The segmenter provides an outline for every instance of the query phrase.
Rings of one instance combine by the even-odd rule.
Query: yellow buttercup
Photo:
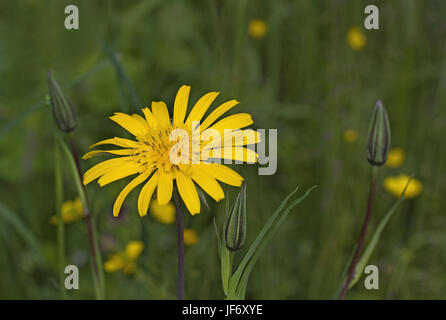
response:
[[[394,148],[389,151],[389,152],[387,160],[385,164],[387,166],[392,168],[396,168],[400,167],[403,163],[405,158],[405,153],[403,149],[401,148]]]
[[[195,230],[191,229],[184,229],[183,235],[184,241],[184,242],[187,246],[191,246],[197,243],[199,239],[199,238]]]
[[[174,204],[170,202],[164,205],[159,205],[157,201],[152,201],[150,207],[150,211],[152,215],[153,216],[160,222],[166,224],[170,224],[174,222],[175,222],[175,216],[176,210]]]
[[[75,198],[77,199],[65,201],[62,205],[61,211],[62,213],[62,219],[63,223],[69,223],[77,221],[82,219],[85,217],[81,201],[79,197]],[[57,225],[58,219],[56,215],[53,215],[50,219],[50,224],[55,225]]]
[[[356,26],[354,26],[348,30],[347,37],[347,42],[352,49],[357,51],[360,50],[366,45],[367,41],[365,34],[363,32],[360,27]]]
[[[115,272],[121,270],[124,274],[129,274],[133,273],[136,268],[136,261],[141,254],[144,248],[144,244],[140,241],[132,241],[128,243],[123,251],[112,255],[110,257],[104,264],[104,270],[108,272]]]
[[[384,189],[396,197],[400,197],[406,185],[410,178],[411,177],[405,174],[400,174],[402,175],[388,177],[384,180],[383,185]],[[413,177],[409,184],[405,193],[405,198],[414,198],[420,194],[423,188],[422,183],[418,180]]]

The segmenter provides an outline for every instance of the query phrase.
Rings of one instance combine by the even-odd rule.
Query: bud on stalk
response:
[[[50,97],[50,101],[51,109],[54,119],[59,129],[67,133],[72,132],[76,127],[77,123],[75,111],[69,99],[64,94],[62,90],[56,80],[52,76],[51,72],[48,72],[48,85]]]
[[[387,113],[385,108],[381,101],[382,100],[378,100],[374,109],[369,129],[367,143],[367,161],[374,166],[381,166],[385,163],[387,159],[390,146],[390,128]]]
[[[234,251],[241,249],[244,243],[246,235],[246,183],[241,189],[231,210],[225,224],[224,231],[225,240],[226,246],[229,250]]]

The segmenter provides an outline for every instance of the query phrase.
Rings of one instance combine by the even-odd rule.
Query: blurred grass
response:
[[[304,189],[315,184],[319,186],[309,200],[302,203],[297,216],[292,213],[254,268],[246,298],[275,299],[331,298],[339,284],[340,276],[357,238],[364,212],[369,168],[365,158],[365,138],[371,110],[378,97],[383,100],[388,110],[392,129],[392,145],[404,148],[408,156],[403,167],[397,169],[383,168],[379,176],[414,172],[425,187],[419,198],[404,202],[387,227],[370,262],[380,266],[380,291],[368,291],[358,284],[350,294],[351,298],[370,298],[423,299],[444,297],[446,252],[445,216],[446,162],[443,138],[446,122],[446,21],[446,3],[436,0],[375,1],[380,9],[380,30],[366,31],[367,45],[360,51],[354,51],[346,43],[347,30],[354,25],[362,26],[366,1],[216,1],[77,1],[80,13],[80,30],[65,31],[63,8],[72,1],[22,0],[1,3],[0,12],[0,204],[15,215],[36,239],[34,246],[40,246],[46,265],[37,261],[35,248],[4,221],[0,219],[0,298],[58,298],[56,229],[47,222],[54,210],[52,118],[44,104],[46,91],[46,71],[51,68],[77,108],[80,123],[75,135],[82,153],[95,141],[125,133],[106,118],[115,111],[132,112],[154,100],[165,100],[171,107],[177,89],[184,83],[192,86],[191,101],[212,90],[222,91],[214,105],[231,98],[241,101],[239,109],[253,114],[256,128],[278,128],[278,170],[274,176],[258,176],[255,166],[247,166],[240,170],[248,182],[248,244],[252,241],[273,210],[297,184]],[[129,196],[123,216],[116,220],[110,216],[113,202],[125,180],[100,189],[95,184],[87,187],[102,238],[104,256],[123,248],[128,240],[142,239],[146,244],[137,275],[106,274],[107,297],[127,299],[175,298],[176,243],[174,226],[161,224],[149,216],[141,220],[136,211],[136,193]],[[186,227],[197,229],[201,241],[186,250],[186,298],[223,298],[212,218],[222,219],[224,203],[211,203],[211,211],[194,217],[186,216]],[[80,266],[80,290],[68,293],[72,299],[93,298],[93,286],[88,264],[88,246],[84,223],[66,225],[67,262]],[[375,228],[394,199],[380,188],[370,228]],[[251,18],[265,19],[269,27],[266,37],[254,40],[246,33]],[[354,128],[359,134],[358,142],[348,145],[341,137],[346,128]],[[76,191],[65,172],[65,200],[75,198]],[[110,59],[110,51],[125,73],[126,81]],[[235,190],[227,188],[230,199],[234,198]],[[82,161],[84,170],[92,164]]]

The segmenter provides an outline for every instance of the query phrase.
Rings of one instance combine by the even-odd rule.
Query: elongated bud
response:
[[[48,72],[48,83],[50,99],[50,103],[53,116],[56,123],[59,129],[67,133],[73,131],[76,127],[77,123],[75,110],[70,101],[64,94],[62,90],[56,80],[52,76],[51,72]]]
[[[225,240],[226,246],[229,250],[234,251],[241,249],[244,243],[246,235],[246,184],[242,186],[242,187],[230,212],[225,224]]]
[[[374,109],[370,125],[368,134],[367,149],[367,159],[369,163],[375,166],[382,166],[386,162],[390,145],[391,136],[389,123],[387,113],[385,108],[381,101],[382,100],[378,100]]]

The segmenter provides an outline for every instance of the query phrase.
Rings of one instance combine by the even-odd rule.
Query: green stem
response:
[[[61,137],[59,137],[63,149],[68,159],[78,193],[81,200],[86,222],[88,239],[89,239],[92,270],[96,299],[100,300],[105,298],[105,286],[102,265],[102,261],[97,241],[95,225],[91,215],[89,204],[86,193],[85,187],[82,182],[82,172],[79,163],[79,159],[75,142],[71,133],[70,138],[71,152],[70,150]]]
[[[59,146],[56,140],[55,143],[54,149],[55,173],[55,204],[57,220],[57,234],[58,256],[59,282],[60,291],[61,295],[61,299],[66,299],[66,294],[64,284],[64,280],[65,276],[64,272],[65,264],[65,243],[64,224],[62,216],[63,189],[63,182],[61,166],[61,159]]]
[[[362,249],[364,245],[365,240],[368,226],[370,221],[371,214],[373,206],[376,186],[376,181],[377,171],[378,167],[373,166],[372,176],[369,193],[366,214],[363,223],[361,231],[359,240],[351,263],[346,281],[340,294],[339,299],[342,300],[344,299],[349,289],[350,284],[353,279],[355,275],[356,266],[359,260]]]
[[[183,212],[182,208],[181,199],[176,188],[174,190],[174,200],[176,208],[176,216],[177,232],[178,254],[178,300],[184,300],[184,237],[183,233],[184,229],[183,218]]]

